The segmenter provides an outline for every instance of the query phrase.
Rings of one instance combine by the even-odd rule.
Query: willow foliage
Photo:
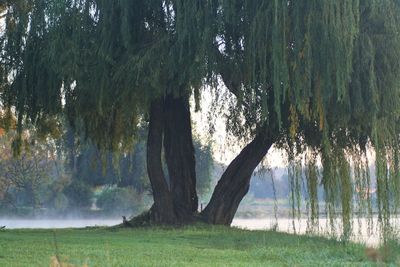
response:
[[[203,33],[198,30],[204,29],[204,11],[199,7],[194,9],[185,1],[138,1],[44,0],[24,1],[8,1],[5,23],[6,30],[2,37],[2,61],[9,79],[9,87],[5,89],[3,98],[9,106],[15,106],[21,123],[25,121],[37,122],[46,116],[52,116],[65,112],[71,125],[78,128],[99,145],[108,149],[119,149],[130,143],[150,101],[165,94],[190,95],[191,88],[200,88],[204,71],[199,72],[204,66],[205,59],[199,56],[200,51],[204,50],[201,40]],[[191,25],[189,30],[183,25]]]
[[[221,1],[220,24],[217,31],[218,49],[230,63],[234,62],[235,71],[240,78],[241,90],[235,93],[238,98],[238,106],[242,106],[248,125],[261,125],[266,119],[271,126],[278,123],[281,135],[277,144],[289,152],[290,166],[289,170],[290,182],[293,193],[291,199],[294,218],[299,212],[299,177],[305,176],[311,225],[315,225],[319,213],[317,184],[322,184],[324,189],[325,209],[333,227],[338,214],[342,219],[345,238],[351,231],[352,214],[371,217],[374,211],[378,212],[380,221],[385,225],[389,224],[391,214],[397,214],[399,190],[398,148],[399,92],[400,12],[398,1],[237,1]],[[376,150],[376,185],[371,182],[370,167],[367,161],[367,152],[371,149]],[[238,129],[244,124],[234,116],[231,121]],[[377,202],[370,198],[373,187],[377,189]],[[322,164],[322,171],[317,173],[318,161]],[[263,115],[255,118],[254,113]]]
[[[400,2],[393,0],[339,0],[335,1],[321,0],[294,1],[290,0],[209,0],[205,1],[161,0],[114,1],[102,0],[15,0],[6,2],[5,30],[1,37],[1,63],[2,101],[17,111],[20,128],[23,121],[37,122],[46,117],[66,113],[70,123],[101,145],[115,149],[123,147],[131,142],[137,125],[146,115],[147,108],[152,99],[168,94],[187,97],[193,93],[197,99],[203,84],[215,86],[215,77],[220,75],[230,91],[237,99],[231,111],[229,128],[239,135],[267,129],[276,129],[276,144],[289,152],[294,216],[300,208],[300,178],[305,176],[311,224],[316,225],[320,210],[323,205],[333,226],[337,214],[342,218],[345,234],[351,231],[352,213],[371,216],[376,207],[381,222],[388,226],[392,214],[397,214],[400,202],[399,148],[400,78]],[[367,155],[368,150],[376,151],[376,174],[377,202],[372,202],[370,191],[373,186]],[[319,204],[318,185],[324,188],[325,205]]]

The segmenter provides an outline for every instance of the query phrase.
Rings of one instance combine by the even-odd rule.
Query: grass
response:
[[[375,266],[367,257],[365,247],[357,244],[343,244],[339,242],[318,237],[299,236],[269,231],[250,231],[221,227],[199,226],[192,226],[176,229],[147,228],[139,229],[122,229],[100,228],[49,230],[6,230],[0,232],[0,266],[51,266],[51,258],[57,254],[64,266]]]

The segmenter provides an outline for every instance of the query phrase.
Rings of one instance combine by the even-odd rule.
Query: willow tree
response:
[[[155,204],[144,219],[162,223],[182,223],[199,219],[216,224],[230,224],[241,200],[248,191],[251,175],[274,143],[289,153],[293,208],[295,212],[301,173],[297,165],[304,164],[309,194],[310,217],[313,223],[319,216],[317,185],[322,182],[325,190],[326,209],[331,219],[339,212],[345,225],[350,225],[354,197],[360,200],[359,209],[371,211],[369,200],[364,206],[362,193],[370,187],[366,152],[368,146],[376,151],[378,186],[378,210],[382,221],[386,223],[399,204],[398,152],[399,84],[399,5],[397,1],[351,0],[325,1],[316,0],[298,1],[251,1],[239,0],[179,1],[157,0],[127,1],[86,0],[28,1],[6,1],[6,30],[2,36],[2,64],[5,70],[6,86],[2,93],[4,103],[18,114],[19,130],[26,121],[41,126],[47,117],[67,116],[70,125],[105,149],[122,150],[133,142],[137,125],[142,121],[148,121],[147,166]],[[198,215],[194,155],[189,97],[194,96],[196,108],[201,109],[199,97],[204,86],[210,85],[219,96],[222,82],[235,100],[231,106],[227,128],[235,135],[249,142],[223,173],[205,210]],[[168,181],[162,167],[162,156],[164,154],[169,176]],[[322,177],[318,173],[319,158],[323,166]],[[306,152],[306,161],[299,159]]]

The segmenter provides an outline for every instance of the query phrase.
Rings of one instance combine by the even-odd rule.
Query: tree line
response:
[[[15,131],[3,132],[0,136],[0,150],[1,154],[0,171],[0,216],[23,216],[28,217],[53,216],[85,216],[98,217],[137,214],[145,209],[150,204],[149,197],[151,190],[145,164],[145,139],[139,137],[130,152],[123,155],[116,155],[111,152],[106,153],[102,152],[92,143],[75,140],[73,150],[70,146],[71,131],[65,131],[62,135],[48,136],[43,140],[33,128],[24,132],[24,146],[19,155],[13,155],[12,142],[16,135]],[[195,145],[196,154],[200,157],[197,163],[199,182],[196,188],[202,197],[207,197],[210,185],[210,173],[213,167],[213,161],[210,146],[202,144],[196,140]]]

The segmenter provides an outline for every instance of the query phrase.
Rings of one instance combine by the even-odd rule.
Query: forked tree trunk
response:
[[[161,156],[163,135],[164,121],[163,100],[157,100],[152,103],[150,109],[150,120],[148,132],[147,149],[147,169],[153,193],[154,203],[150,211],[151,220],[157,223],[168,224],[173,224],[177,223],[177,218],[174,211],[173,201],[162,167],[162,160]]]
[[[164,127],[164,143],[165,157],[168,169],[171,190],[175,212],[179,220],[183,222],[192,220],[194,213],[197,212],[198,204],[198,199],[196,189],[195,157],[194,152],[191,123],[189,101],[188,97],[174,97],[170,95],[165,98],[164,107],[165,122]]]
[[[250,180],[253,172],[257,166],[262,160],[269,150],[273,143],[272,138],[265,129],[255,137],[253,141],[249,143],[231,163],[223,174],[216,187],[209,203],[202,213],[202,217],[207,223],[214,224],[230,225],[241,201],[248,191],[250,184]]]
[[[149,216],[141,217],[144,221],[148,220],[152,222],[164,224],[183,224],[192,221],[196,216],[198,201],[196,191],[195,160],[191,128],[190,113],[188,98],[175,98],[168,96],[164,100],[154,101],[151,106],[147,150],[147,168],[153,192],[154,204],[150,211]],[[248,144],[232,162],[223,174],[214,191],[210,202],[201,214],[201,218],[207,223],[216,224],[230,225],[241,201],[248,191],[252,174],[274,142],[273,133],[264,127],[256,136],[253,141]],[[170,184],[168,184],[163,171],[161,154],[163,144],[168,171]]]

